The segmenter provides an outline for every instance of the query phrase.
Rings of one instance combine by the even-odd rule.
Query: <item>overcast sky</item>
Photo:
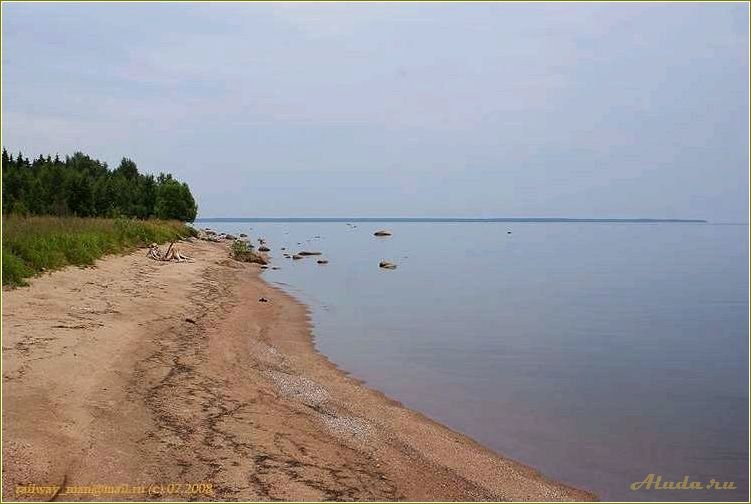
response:
[[[344,4],[174,4],[64,4],[56,3],[2,4],[2,143],[14,152],[65,154],[80,150],[116,166],[122,156],[132,157],[144,172],[167,171],[188,182],[199,203],[199,216],[537,216],[706,218],[717,221],[748,222],[748,4],[523,4]]]

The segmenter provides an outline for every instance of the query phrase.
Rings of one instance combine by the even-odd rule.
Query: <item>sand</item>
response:
[[[259,266],[231,261],[226,244],[195,241],[181,245],[182,252],[196,259],[189,263],[162,263],[146,259],[146,248],[125,256],[107,257],[92,268],[69,268],[32,280],[30,287],[3,291],[3,500],[190,500],[213,501],[256,500],[432,500],[592,500],[593,495],[547,479],[530,468],[506,458],[370,389],[338,369],[314,349],[307,307],[262,280]]]

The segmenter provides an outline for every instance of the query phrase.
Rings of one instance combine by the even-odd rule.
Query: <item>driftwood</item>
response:
[[[191,258],[181,253],[175,243],[176,242],[171,242],[165,253],[163,254],[156,243],[152,243],[149,248],[147,255],[148,258],[159,261],[171,261],[182,262],[191,261]]]

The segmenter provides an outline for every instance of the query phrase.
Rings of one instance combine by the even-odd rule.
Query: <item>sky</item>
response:
[[[2,3],[2,144],[27,155],[84,152],[115,166],[127,155],[146,173],[170,172],[189,184],[199,206],[199,217],[381,216],[504,217],[600,217],[705,218],[713,221],[748,222],[749,7],[747,3],[343,3]]]

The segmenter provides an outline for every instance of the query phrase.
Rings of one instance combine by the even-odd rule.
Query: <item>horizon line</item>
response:
[[[710,223],[705,219],[659,218],[633,217],[627,218],[583,218],[561,217],[358,217],[350,216],[348,217],[196,217],[195,222],[230,222],[234,221],[257,222],[393,222],[616,222],[639,223]]]

